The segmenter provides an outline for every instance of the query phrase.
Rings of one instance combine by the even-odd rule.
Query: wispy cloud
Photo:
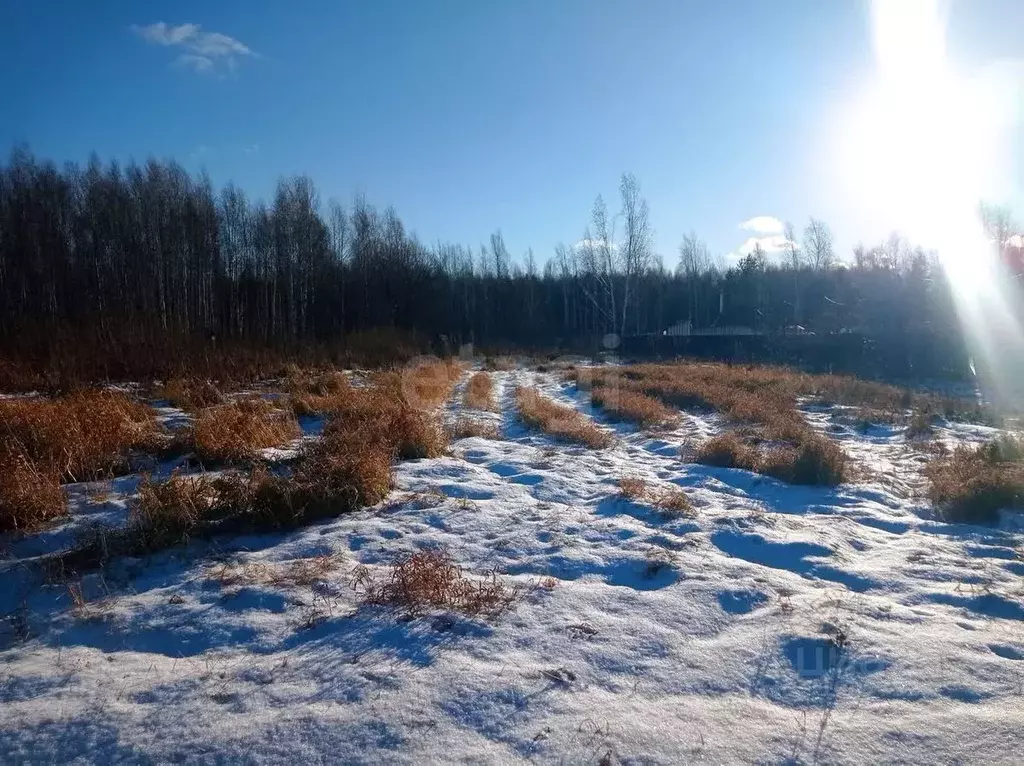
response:
[[[763,215],[756,216],[740,224],[739,228],[761,234],[781,234],[784,230],[784,226],[783,222],[772,216]]]
[[[222,33],[204,31],[200,25],[189,23],[171,26],[163,21],[144,26],[133,25],[132,30],[149,43],[161,46],[177,48],[181,51],[174,60],[175,65],[201,73],[215,73],[223,70],[234,71],[241,59],[258,55],[242,42]]]

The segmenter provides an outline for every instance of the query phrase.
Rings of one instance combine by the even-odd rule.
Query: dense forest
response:
[[[299,343],[333,343],[353,332],[388,327],[453,344],[557,348],[578,347],[612,332],[620,336],[662,335],[669,329],[736,328],[759,333],[856,333],[870,337],[898,334],[947,339],[959,332],[954,307],[937,255],[913,247],[897,234],[873,247],[858,246],[850,259],[838,257],[827,224],[812,218],[800,235],[787,228],[788,251],[773,262],[758,248],[730,268],[715,260],[695,233],[684,236],[677,254],[654,253],[646,203],[635,178],[625,174],[614,214],[599,196],[588,213],[583,200],[579,240],[538,257],[531,250],[517,257],[509,252],[499,229],[482,245],[419,242],[392,208],[381,211],[359,198],[347,209],[333,200],[324,205],[310,177],[280,179],[271,202],[252,201],[234,184],[216,191],[206,175],[192,176],[176,163],[150,159],[144,165],[90,162],[59,167],[19,147],[0,168],[0,343],[8,353],[88,330],[100,337],[130,337],[157,346],[172,338],[278,346]],[[991,216],[1007,240],[1011,232],[1006,217]]]

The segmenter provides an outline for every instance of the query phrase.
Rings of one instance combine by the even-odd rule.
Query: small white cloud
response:
[[[756,216],[740,224],[740,228],[746,230],[755,232],[759,234],[781,234],[784,230],[784,223],[775,217],[762,215],[763,216]]]
[[[145,40],[155,45],[180,47],[183,51],[174,61],[175,65],[202,73],[212,73],[222,66],[230,71],[235,71],[240,58],[258,56],[250,48],[240,41],[222,33],[203,31],[200,25],[188,23],[177,25],[168,25],[162,21],[145,26],[132,26],[133,31]]]
[[[736,261],[754,251],[758,243],[769,258],[780,253],[789,253],[791,243],[799,250],[799,245],[790,242],[781,233],[762,237],[750,237],[734,251],[728,254],[728,258]]]

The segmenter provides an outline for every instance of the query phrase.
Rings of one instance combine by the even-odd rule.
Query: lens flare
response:
[[[1024,358],[1024,337],[1016,314],[1013,279],[999,259],[999,245],[986,234],[979,213],[980,201],[1009,197],[1014,183],[1009,139],[1017,118],[1015,85],[985,77],[968,77],[957,72],[947,58],[945,8],[936,0],[872,0],[871,21],[876,66],[873,79],[841,119],[835,156],[848,199],[875,230],[898,229],[919,244],[937,251],[952,286],[959,316],[980,380],[989,396],[1004,400],[1014,398],[1014,382],[1022,379],[1011,360]]]

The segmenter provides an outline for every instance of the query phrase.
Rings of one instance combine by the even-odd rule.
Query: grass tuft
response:
[[[639,392],[616,386],[597,385],[591,388],[591,401],[593,405],[601,408],[614,419],[634,422],[644,428],[671,428],[679,423],[679,413],[664,405],[660,400]]]
[[[300,370],[298,367],[293,366],[288,368],[287,381],[289,397],[294,413],[298,416],[314,415],[341,411],[352,394],[353,388],[346,375],[339,371],[332,371],[319,373]]]
[[[212,382],[204,379],[192,377],[177,377],[166,381],[156,392],[158,397],[167,400],[174,406],[187,411],[193,411],[223,403],[224,397]]]
[[[474,437],[496,440],[501,438],[497,424],[460,416],[448,429],[448,437],[453,440]]]
[[[608,447],[612,442],[611,435],[600,428],[584,415],[571,407],[558,404],[543,395],[535,388],[517,387],[515,394],[516,402],[522,420],[529,426],[557,438],[582,444],[590,448],[596,449]]]
[[[420,614],[431,609],[442,609],[461,612],[473,616],[495,616],[509,606],[519,594],[519,588],[506,586],[493,571],[486,577],[478,579],[468,577],[446,551],[429,550],[413,553],[394,564],[386,578],[379,584],[366,575],[361,578],[361,583],[365,588],[364,602],[369,604],[384,605],[400,608],[412,614]]]
[[[56,399],[36,397],[0,400],[0,436],[6,444],[15,448],[33,462],[57,469],[64,481],[81,481],[121,472],[128,468],[130,453],[134,450],[154,448],[159,442],[161,431],[150,409],[120,392],[103,390],[86,390]]]
[[[681,488],[673,487],[664,490],[655,494],[653,498],[653,504],[666,514],[679,515],[689,514],[693,512],[693,507],[687,494]]]
[[[950,454],[937,457],[926,467],[925,472],[930,481],[929,496],[942,518],[950,522],[991,523],[997,520],[999,509],[1024,509],[1024,441],[1014,436],[1004,436],[974,448],[961,446]]]
[[[490,375],[485,372],[477,372],[469,379],[464,396],[464,403],[466,407],[476,409],[493,411],[497,409],[493,394],[493,383]]]
[[[158,449],[164,436],[151,411],[119,391],[85,390],[60,398],[27,397],[0,400],[0,530],[29,531],[65,514],[67,506],[59,484],[107,477],[129,470],[133,451]]]
[[[23,532],[35,530],[49,522],[66,514],[67,508],[64,495],[60,485],[60,474],[55,467],[34,462],[23,453],[6,445],[0,445],[0,532]]]
[[[284,446],[302,434],[292,413],[276,408],[272,403],[257,397],[236,399],[231,403],[203,409],[196,415],[193,426],[194,447],[199,458],[205,462],[212,464],[251,460],[256,459],[262,449]]]
[[[627,500],[635,501],[644,498],[647,494],[647,484],[645,480],[639,477],[631,477],[627,476],[619,479],[619,485],[620,495]]]

